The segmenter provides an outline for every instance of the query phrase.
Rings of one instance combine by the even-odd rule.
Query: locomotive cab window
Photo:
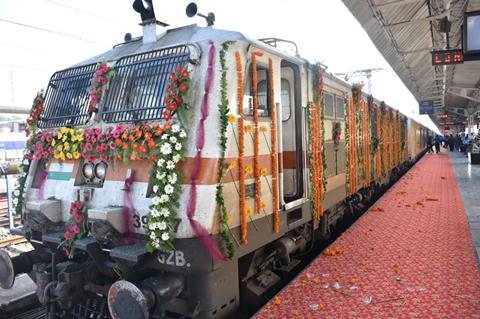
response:
[[[344,100],[342,97],[336,96],[335,101],[335,112],[336,116],[335,116],[337,120],[344,120],[345,118],[345,105]]]
[[[258,113],[259,117],[270,117],[269,92],[269,87],[268,68],[262,66],[257,64],[257,78],[258,80],[257,85],[258,107]],[[244,104],[244,114],[247,116],[253,116],[253,72],[250,64],[249,73],[245,89]]]
[[[324,105],[325,109],[324,113],[326,117],[333,118],[334,116],[334,99],[333,95],[326,93],[324,96]]]
[[[287,79],[282,78],[281,81],[281,95],[282,117],[282,121],[287,121],[290,119],[291,115],[292,97],[290,83]]]

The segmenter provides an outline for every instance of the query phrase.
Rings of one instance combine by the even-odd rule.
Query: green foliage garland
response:
[[[227,92],[228,88],[227,77],[227,71],[228,69],[226,65],[225,56],[230,46],[235,41],[226,41],[222,43],[222,48],[219,54],[221,67],[221,102],[218,106],[220,119],[220,132],[219,137],[220,151],[220,155],[218,169],[218,184],[216,188],[216,202],[220,209],[220,235],[224,242],[228,257],[231,258],[234,256],[234,247],[229,234],[228,218],[228,214],[224,199],[224,186],[222,181],[226,173],[225,160],[226,147],[228,139],[226,133],[228,125],[228,115],[229,111],[228,104],[229,104]]]

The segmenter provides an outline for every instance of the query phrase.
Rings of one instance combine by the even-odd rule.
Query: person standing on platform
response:
[[[430,134],[427,138],[427,151],[428,153],[432,153],[434,152],[433,149],[433,138]]]
[[[437,134],[435,137],[435,150],[438,155],[440,152],[440,145],[442,141],[442,137],[441,136]]]
[[[455,140],[453,136],[453,134],[450,134],[448,141],[448,144],[450,152],[453,152],[454,150],[455,144]]]

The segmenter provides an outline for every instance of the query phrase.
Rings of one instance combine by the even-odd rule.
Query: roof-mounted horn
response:
[[[213,26],[215,21],[215,14],[212,12],[210,12],[206,15],[199,13],[198,12],[198,6],[193,2],[192,2],[187,6],[186,11],[186,15],[191,18],[197,15],[203,18],[207,21],[207,26]]]
[[[157,33],[156,26],[158,25],[164,27],[168,26],[167,23],[156,20],[152,0],[135,0],[132,6],[134,10],[140,14],[142,21],[140,24],[143,28],[143,44],[147,43],[156,42],[157,38]]]

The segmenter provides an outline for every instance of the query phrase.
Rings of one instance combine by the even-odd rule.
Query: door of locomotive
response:
[[[283,200],[287,206],[296,206],[295,202],[302,199],[304,195],[304,161],[302,145],[302,118],[301,95],[301,83],[299,67],[295,64],[284,60],[281,63],[281,107],[282,123],[281,127],[282,131],[282,169],[283,175],[281,188],[283,189]]]

